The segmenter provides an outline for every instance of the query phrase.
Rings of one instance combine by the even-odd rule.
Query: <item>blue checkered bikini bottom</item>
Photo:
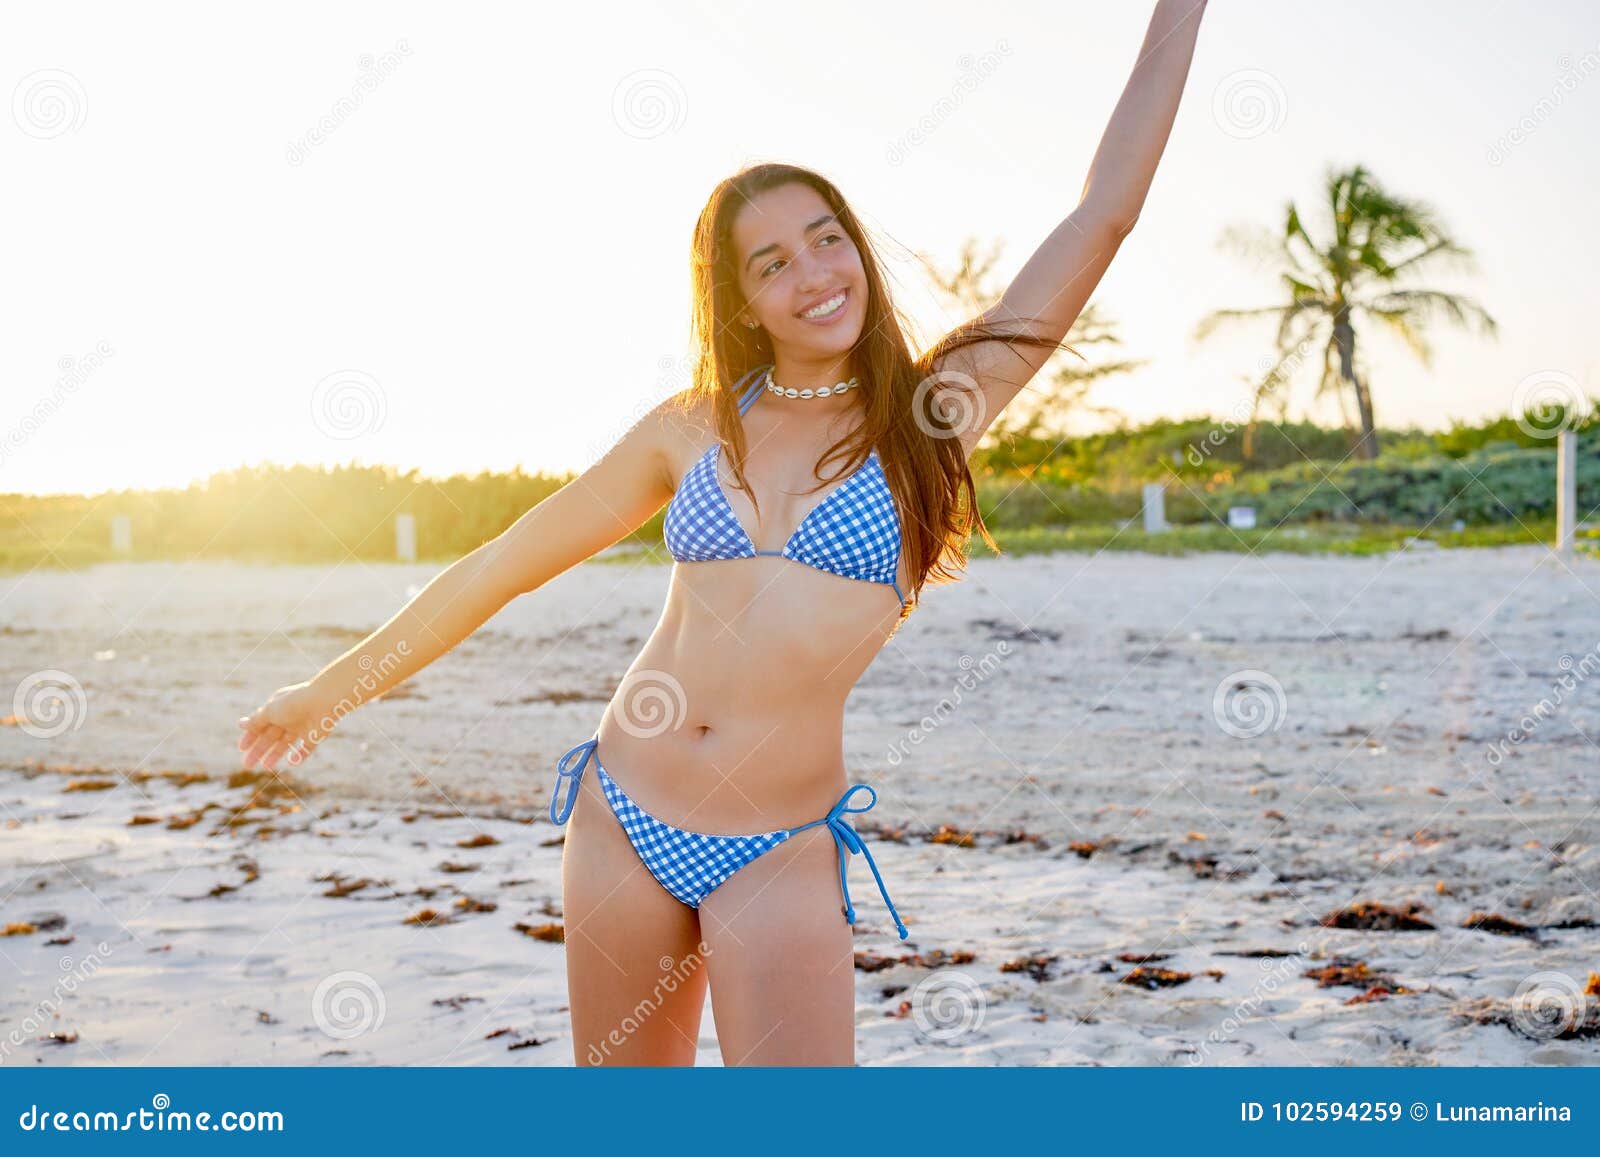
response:
[[[597,736],[569,750],[557,763],[557,785],[550,804],[551,822],[565,825],[575,805],[582,775],[588,763],[593,762],[608,802],[645,866],[671,896],[696,909],[707,896],[736,872],[802,830],[827,825],[837,845],[844,916],[849,924],[855,924],[855,911],[849,896],[847,877],[848,854],[863,853],[903,941],[909,933],[895,909],[871,853],[844,816],[869,810],[877,803],[876,791],[864,783],[849,787],[825,817],[796,827],[749,835],[719,835],[694,832],[665,823],[640,808],[607,773],[597,757]],[[852,807],[848,802],[857,790],[866,790],[872,798],[864,806]],[[563,780],[567,783],[565,799],[561,800]]]

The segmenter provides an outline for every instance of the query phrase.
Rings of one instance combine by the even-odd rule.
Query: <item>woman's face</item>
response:
[[[866,301],[866,277],[859,252],[820,194],[807,184],[791,183],[760,193],[736,215],[731,231],[741,287],[748,305],[736,325],[753,318],[771,336],[775,350],[782,346],[802,358],[845,354],[855,346],[864,325]]]

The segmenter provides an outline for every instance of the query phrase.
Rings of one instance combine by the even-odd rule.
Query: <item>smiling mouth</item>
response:
[[[819,320],[834,316],[844,308],[848,299],[848,290],[840,290],[821,303],[796,315],[808,320]]]

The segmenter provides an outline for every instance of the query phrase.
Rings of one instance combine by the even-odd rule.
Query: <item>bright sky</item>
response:
[[[0,67],[13,107],[0,126],[7,209],[0,378],[0,491],[49,492],[181,484],[252,462],[387,462],[436,474],[483,469],[578,469],[593,461],[645,407],[687,382],[687,256],[693,222],[715,182],[744,163],[782,158],[827,173],[881,236],[902,303],[933,332],[961,319],[939,313],[912,253],[951,263],[964,236],[1005,240],[1000,273],[1009,277],[1075,202],[1096,142],[1133,62],[1150,6],[1131,2],[720,3],[614,2],[582,5],[277,4],[255,12],[196,2],[183,17],[118,3],[20,6],[10,11]],[[1144,367],[1095,391],[1134,418],[1232,412],[1269,346],[1266,331],[1196,347],[1189,335],[1208,307],[1273,303],[1274,290],[1214,244],[1228,223],[1278,224],[1286,200],[1312,198],[1327,164],[1362,161],[1395,192],[1428,200],[1480,260],[1477,274],[1440,280],[1479,299],[1502,324],[1497,343],[1440,329],[1431,373],[1394,344],[1369,348],[1379,421],[1435,426],[1507,411],[1520,380],[1554,371],[1600,395],[1595,189],[1600,186],[1600,7],[1592,3],[1294,4],[1216,0],[1208,13],[1182,108],[1145,211],[1096,295]]]

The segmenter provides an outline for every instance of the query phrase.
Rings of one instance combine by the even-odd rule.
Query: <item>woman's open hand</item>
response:
[[[328,734],[336,720],[328,706],[307,681],[277,689],[259,709],[237,720],[241,731],[238,747],[243,752],[242,767],[248,769],[253,766],[270,770],[287,753],[290,766],[301,764]]]

